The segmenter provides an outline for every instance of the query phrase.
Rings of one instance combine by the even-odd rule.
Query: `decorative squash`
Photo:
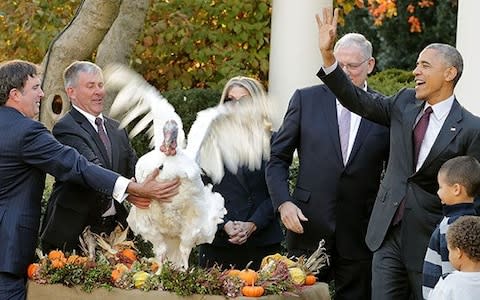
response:
[[[33,263],[29,265],[27,269],[27,274],[28,278],[33,279],[34,276],[37,271],[39,270],[40,266],[38,263]]]
[[[228,270],[227,275],[234,277],[238,277],[240,272],[240,270],[238,269],[230,268],[232,269]]]
[[[51,261],[51,264],[52,268],[57,269],[63,268],[65,265],[65,259],[63,260],[59,259],[55,259]]]
[[[65,256],[63,252],[59,250],[52,250],[48,255],[48,257],[51,261],[56,260],[65,260]]]
[[[251,266],[252,261],[250,261],[245,268],[238,273],[238,277],[245,282],[245,285],[252,285],[257,281],[258,277],[258,273],[255,271],[251,269],[249,269],[250,264]]]
[[[146,281],[150,276],[149,274],[143,271],[138,271],[140,272],[135,273],[132,278],[133,279],[135,288],[141,289],[144,285]]]
[[[290,276],[294,284],[295,283],[297,285],[303,285],[305,281],[306,276],[304,271],[300,268],[298,267],[288,268]]]
[[[241,289],[243,295],[247,297],[261,297],[264,293],[264,288],[261,286],[256,286],[252,284],[253,285],[248,285],[243,287],[242,290]]]
[[[136,252],[133,250],[128,248],[123,250],[120,253],[120,255],[124,257],[131,263],[135,262],[137,259]]]
[[[311,285],[316,284],[314,283],[318,280],[317,279],[315,275],[307,275],[305,279],[305,280],[304,284],[307,285]]]

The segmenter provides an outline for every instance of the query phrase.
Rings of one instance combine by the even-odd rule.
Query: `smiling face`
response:
[[[40,108],[40,103],[44,95],[44,94],[41,88],[41,82],[39,77],[35,76],[31,77],[29,76],[24,86],[22,91],[15,89],[11,91],[11,95],[16,101],[16,108],[26,116],[30,118],[33,118],[39,114]]]
[[[103,76],[101,72],[79,72],[77,82],[66,88],[67,95],[71,99],[72,103],[91,115],[96,116],[100,115],[104,108],[104,101],[105,93]]]
[[[415,90],[417,99],[426,101],[432,105],[448,98],[453,94],[454,85],[453,80],[458,72],[454,67],[449,66],[437,49],[425,49],[420,54],[418,58],[416,67],[413,71],[415,78],[415,84],[416,82]]]

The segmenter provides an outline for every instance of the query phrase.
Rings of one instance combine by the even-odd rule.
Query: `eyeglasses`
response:
[[[369,60],[370,60],[370,57],[358,63],[352,63],[346,64],[339,62],[338,63],[339,65],[342,69],[347,68],[349,70],[353,70],[357,69],[363,64]]]

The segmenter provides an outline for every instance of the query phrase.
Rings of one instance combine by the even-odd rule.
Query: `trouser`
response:
[[[381,247],[373,254],[372,273],[372,300],[400,300],[404,299],[408,300],[416,299],[420,300],[423,299],[422,292],[422,272],[407,270],[404,263],[401,239],[401,224],[391,227]]]
[[[26,296],[25,278],[14,274],[4,272],[0,272],[0,300],[25,300]]]

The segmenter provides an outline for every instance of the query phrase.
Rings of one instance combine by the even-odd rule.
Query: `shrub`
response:
[[[414,77],[413,72],[399,69],[387,69],[387,70],[377,73],[373,75],[368,78],[368,85],[375,90],[385,95],[389,96],[394,94],[402,88],[405,87],[414,87]]]

